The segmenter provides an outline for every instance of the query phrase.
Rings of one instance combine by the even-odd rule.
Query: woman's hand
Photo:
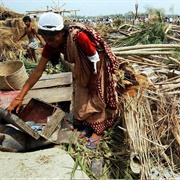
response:
[[[18,113],[20,108],[22,104],[22,101],[24,100],[17,98],[15,98],[11,103],[8,108],[7,110],[9,114],[12,114],[12,112],[16,107],[16,113]]]

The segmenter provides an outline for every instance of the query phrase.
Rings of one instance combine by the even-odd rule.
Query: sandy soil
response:
[[[50,148],[31,152],[22,153],[6,152],[1,152],[0,150],[0,179],[3,180],[11,180],[20,179],[24,180],[35,179],[40,179],[38,180],[45,179],[59,179],[57,180],[66,179],[71,179],[71,175],[72,175],[74,165],[74,161],[71,157],[67,152],[62,150],[58,147],[52,147],[54,148]],[[74,176],[72,179],[89,179],[87,175],[78,168],[75,172]]]

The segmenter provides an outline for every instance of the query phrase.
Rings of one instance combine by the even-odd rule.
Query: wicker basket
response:
[[[25,82],[28,78],[28,74],[27,73],[24,65],[22,61],[3,61],[5,62],[0,62],[0,90],[18,90],[22,88]]]

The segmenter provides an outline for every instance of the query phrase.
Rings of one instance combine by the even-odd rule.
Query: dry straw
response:
[[[140,179],[148,179],[152,178],[151,169],[154,168],[158,169],[159,177],[169,177],[169,174],[172,174],[170,178],[173,178],[175,174],[179,172],[180,164],[180,156],[179,152],[180,138],[180,124],[179,120],[180,120],[179,102],[178,97],[170,95],[165,94],[162,92],[154,92],[147,90],[143,91],[139,90],[137,94],[133,97],[127,96],[124,100],[124,118],[126,129],[128,135],[130,147],[131,154],[130,163],[131,169],[136,173],[140,173]],[[167,171],[171,173],[167,174]]]

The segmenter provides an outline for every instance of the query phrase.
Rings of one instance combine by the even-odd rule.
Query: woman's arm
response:
[[[98,77],[98,73],[100,68],[100,59],[97,51],[96,50],[96,44],[92,42],[86,34],[82,32],[81,31],[78,35],[78,41],[79,45],[84,53],[85,53],[88,59],[93,63],[94,67],[94,72],[92,72],[90,80],[88,84],[88,88],[92,91],[97,87],[96,81]]]
[[[23,99],[27,93],[35,84],[40,78],[43,72],[48,61],[48,60],[49,59],[42,57],[39,62],[38,66],[35,69],[31,74],[26,82],[23,87],[19,94],[17,96],[11,103],[7,110],[10,115],[13,109],[14,110],[16,107],[16,112],[17,114],[22,104]]]

